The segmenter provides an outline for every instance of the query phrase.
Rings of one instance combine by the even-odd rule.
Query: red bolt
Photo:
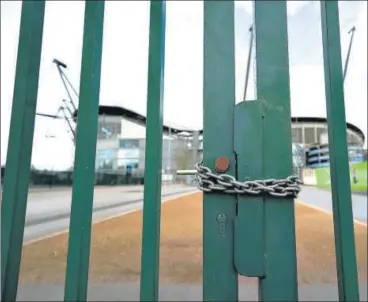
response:
[[[215,164],[215,168],[217,172],[222,173],[226,172],[229,168],[230,164],[229,159],[225,157],[218,157],[216,160]]]

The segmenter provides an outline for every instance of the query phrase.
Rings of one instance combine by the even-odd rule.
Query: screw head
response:
[[[215,168],[217,172],[222,173],[226,172],[229,168],[230,164],[229,159],[226,157],[218,157],[216,160],[215,164]]]
[[[219,215],[218,213],[217,220],[218,222],[222,223],[226,222],[227,218],[227,217],[224,213],[220,213]]]

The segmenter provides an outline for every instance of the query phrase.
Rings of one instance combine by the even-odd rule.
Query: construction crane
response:
[[[74,102],[70,92],[68,88],[68,84],[72,90],[77,98],[79,98],[79,96],[76,90],[71,83],[63,70],[63,69],[67,69],[67,65],[64,63],[54,58],[53,63],[55,63],[61,79],[69,97],[69,103],[74,111],[78,109],[77,108]]]
[[[68,126],[69,130],[72,135],[72,140],[75,145],[76,126],[77,118],[75,115],[77,108],[75,101],[73,100],[72,93],[78,98],[80,98],[76,90],[71,83],[64,71],[67,67],[67,65],[54,57],[53,62],[55,64],[63,84],[68,96],[68,100],[63,99],[61,105],[58,109],[56,114],[52,115],[43,113],[36,113],[36,115],[46,117],[57,119],[64,119]],[[243,97],[243,101],[247,100],[246,99],[247,89],[249,80],[250,68],[251,61],[252,57],[252,53],[254,36],[254,30],[252,24],[249,29],[250,34],[250,38],[248,56],[246,70],[244,92]],[[356,29],[355,25],[349,30],[350,40],[348,50],[344,66],[343,75],[343,79],[345,83],[350,57],[354,36]],[[106,129],[101,129],[105,133],[106,131],[106,137],[109,134]]]
[[[50,118],[59,119],[64,119],[68,126],[69,130],[72,135],[72,140],[75,145],[75,132],[77,119],[75,115],[77,108],[76,104],[72,96],[72,92],[74,93],[75,97],[80,98],[76,90],[71,83],[64,71],[67,67],[67,65],[59,60],[54,58],[53,62],[56,66],[64,87],[67,93],[69,100],[62,99],[62,103],[58,109],[55,115],[53,115],[42,113],[36,113],[36,115]]]
[[[251,25],[249,29],[250,35],[250,39],[248,57],[246,71],[245,80],[245,84],[243,97],[243,101],[247,100],[246,99],[246,96],[248,84],[250,68],[252,51],[253,45],[254,34],[253,29],[253,25]]]
[[[343,81],[345,82],[346,75],[347,73],[348,67],[351,51],[353,40],[356,29],[356,27],[354,26],[349,30],[348,34],[350,34],[350,40],[347,54],[344,67],[343,74]]]
[[[246,68],[245,83],[244,89],[243,100],[244,102],[246,100],[246,96],[249,78],[251,60],[253,45],[254,34],[253,25],[251,25],[249,29],[250,34],[250,38],[248,56],[247,64]],[[350,40],[347,55],[345,61],[343,73],[343,77],[344,83],[346,78],[349,63],[352,46],[355,32],[357,27],[353,26],[348,32],[350,36]]]

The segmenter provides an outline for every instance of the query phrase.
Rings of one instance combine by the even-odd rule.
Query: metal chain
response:
[[[290,176],[284,179],[251,180],[242,182],[235,179],[235,177],[227,174],[216,174],[211,171],[212,170],[201,163],[195,164],[196,172],[195,176],[197,183],[198,189],[204,192],[214,192],[212,191],[222,192],[230,194],[243,194],[256,195],[267,194],[278,197],[291,197],[296,198],[301,190],[300,184],[302,183],[298,177],[294,175]]]

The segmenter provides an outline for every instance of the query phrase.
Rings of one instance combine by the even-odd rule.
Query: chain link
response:
[[[298,177],[294,175],[290,176],[284,179],[251,180],[242,182],[235,179],[235,177],[227,174],[216,174],[211,171],[212,170],[201,163],[195,164],[196,172],[195,176],[197,183],[198,189],[204,192],[221,192],[229,194],[243,194],[256,195],[267,194],[278,197],[291,197],[296,198],[301,190],[300,184],[302,183]]]

